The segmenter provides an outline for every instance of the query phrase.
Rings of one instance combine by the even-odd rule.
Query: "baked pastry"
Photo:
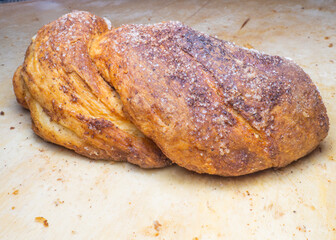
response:
[[[18,102],[30,110],[33,123],[33,129],[37,135],[48,141],[64,146],[90,158],[130,162],[144,168],[157,168],[167,166],[170,162],[153,142],[142,134],[128,119],[122,111],[122,104],[118,95],[113,88],[100,75],[89,57],[87,48],[91,39],[107,31],[110,23],[103,19],[82,11],[74,11],[41,28],[33,39],[26,53],[24,64],[17,69],[13,79],[14,89]]]
[[[327,134],[329,127],[329,122],[325,107],[318,91],[307,74],[291,60],[246,49],[198,32],[178,22],[168,22],[151,25],[126,25],[109,31],[109,22],[86,12],[74,11],[43,27],[33,39],[26,53],[24,64],[18,68],[12,80],[18,102],[30,110],[33,122],[33,130],[45,140],[64,146],[90,158],[130,162],[145,168],[163,167],[171,164],[167,157],[182,167],[198,172],[227,176],[239,176],[272,167],[283,167],[312,151]]]
[[[234,176],[246,174],[272,167],[283,167],[309,153],[327,136],[329,122],[325,107],[317,89],[307,74],[291,60],[277,56],[272,56],[240,47],[232,43],[214,38],[196,31],[178,22],[164,22],[152,25],[126,25],[97,36],[92,42],[89,48],[89,53],[105,80],[115,88],[131,121],[148,137],[152,139],[169,159],[181,166],[197,172],[227,176]]]

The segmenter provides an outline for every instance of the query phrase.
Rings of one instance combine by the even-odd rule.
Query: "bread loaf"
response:
[[[291,60],[250,50],[196,31],[178,22],[167,22],[151,25],[126,25],[111,30],[108,22],[87,12],[74,11],[41,28],[27,50],[24,64],[18,68],[13,78],[13,85],[18,102],[30,110],[35,133],[48,141],[64,146],[90,158],[130,162],[144,168],[155,168],[170,165],[171,161],[192,171],[225,176],[238,176],[273,167],[283,167],[309,153],[326,137],[329,127],[329,120],[319,92],[307,74]]]
[[[277,56],[272,56],[240,47],[232,43],[218,39],[196,31],[178,22],[165,22],[152,25],[125,25],[107,32],[95,38],[89,48],[89,53],[105,80],[116,89],[129,119],[149,138],[153,140],[168,158],[179,165],[193,171],[224,176],[236,176],[246,174],[273,167],[283,167],[311,152],[327,135],[329,124],[325,106],[317,89],[308,75],[291,60]]]

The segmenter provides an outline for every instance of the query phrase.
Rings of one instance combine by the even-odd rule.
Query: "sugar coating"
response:
[[[180,81],[182,87],[188,87],[188,93],[185,101],[192,107],[198,110],[194,120],[199,123],[205,123],[207,112],[214,110],[223,104],[233,110],[257,131],[271,127],[272,119],[270,112],[280,99],[290,97],[292,83],[292,76],[283,72],[279,72],[279,66],[284,65],[292,70],[301,70],[298,66],[285,58],[267,55],[256,50],[240,47],[231,42],[220,40],[203,33],[198,32],[186,26],[180,22],[172,21],[155,24],[141,25],[124,25],[116,30],[116,34],[121,37],[113,40],[115,44],[113,44],[114,50],[126,56],[129,49],[140,49],[140,61],[147,62],[146,66],[140,63],[138,67],[144,72],[149,68],[154,68],[159,66],[158,62],[167,64],[165,74]],[[226,111],[218,116],[211,116],[213,123],[232,124],[233,118]],[[214,92],[219,96],[219,101],[212,101]],[[209,80],[207,85],[201,85],[205,78]],[[150,77],[148,81],[152,83],[156,80]],[[310,81],[307,75],[305,81]],[[155,72],[149,71],[150,76]],[[208,91],[211,87],[214,91]]]
[[[125,108],[132,120],[145,135],[153,139],[169,158],[180,165],[196,171],[224,175],[238,175],[274,166],[283,166],[305,154],[326,135],[328,122],[324,107],[318,92],[308,75],[292,61],[282,57],[270,55],[238,46],[234,43],[218,39],[197,31],[179,22],[163,22],[163,23],[144,25],[124,25],[107,33],[95,41],[93,58],[97,59],[96,65],[103,71],[108,68],[106,79],[119,92]],[[308,137],[303,137],[302,133],[308,128],[314,129]]]

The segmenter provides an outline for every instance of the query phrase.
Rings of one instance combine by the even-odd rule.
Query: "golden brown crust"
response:
[[[26,91],[24,87],[24,82],[21,76],[21,73],[23,69],[22,65],[20,65],[15,72],[13,78],[13,86],[14,92],[16,96],[17,102],[21,104],[24,108],[28,109],[28,106],[25,100],[25,95]]]
[[[108,30],[108,26],[103,19],[86,12],[74,11],[41,28],[29,47],[27,51],[23,66],[19,67],[13,78],[14,90],[19,103],[30,109],[34,125],[33,126],[34,131],[43,138],[51,142],[62,145],[90,158],[130,162],[145,168],[154,168],[168,166],[170,163],[153,142],[142,134],[125,116],[122,110],[122,105],[118,95],[112,87],[105,82],[88,56],[87,46],[90,40]]]
[[[119,94],[126,111],[134,124],[147,136],[152,139],[173,162],[196,172],[230,176],[242,175],[272,167],[282,167],[312,151],[327,134],[329,126],[326,110],[319,93],[307,74],[292,61],[276,56],[271,56],[239,47],[231,43],[202,34],[180,23],[170,22],[153,25],[127,25],[110,31],[94,39],[89,50],[89,54],[106,80],[111,83]]]

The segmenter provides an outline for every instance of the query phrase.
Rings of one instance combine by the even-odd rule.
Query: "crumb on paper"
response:
[[[12,206],[11,209],[14,210],[15,208],[15,206]]]
[[[154,228],[156,231],[160,231],[160,227],[163,226],[156,220],[153,222]]]
[[[14,195],[18,195],[19,194],[19,190],[16,190],[11,193]]]
[[[46,219],[43,217],[35,217],[35,221],[41,223],[43,223],[44,227],[48,227],[49,225],[49,224],[47,220],[48,219]]]
[[[251,44],[247,43],[243,45],[245,47],[249,49],[253,49],[254,48]]]
[[[241,26],[240,30],[246,26],[246,25],[250,20],[250,18],[247,18]]]
[[[71,234],[72,232],[72,234],[76,234],[76,231],[72,230]]]
[[[11,130],[15,129],[15,127],[11,126],[10,129]]]
[[[325,36],[325,38],[323,39],[327,40],[331,37]]]
[[[330,43],[328,46],[329,48],[333,47],[333,43]]]
[[[0,113],[1,116],[4,116],[5,114],[4,110],[3,112],[2,110]]]
[[[195,237],[191,240],[199,240],[199,238],[197,237]]]
[[[60,204],[64,204],[64,200],[61,201],[59,198],[55,201],[54,200],[55,206],[59,206]]]
[[[302,228],[301,226],[297,226],[296,229],[301,232],[306,232],[306,228],[303,224]]]

